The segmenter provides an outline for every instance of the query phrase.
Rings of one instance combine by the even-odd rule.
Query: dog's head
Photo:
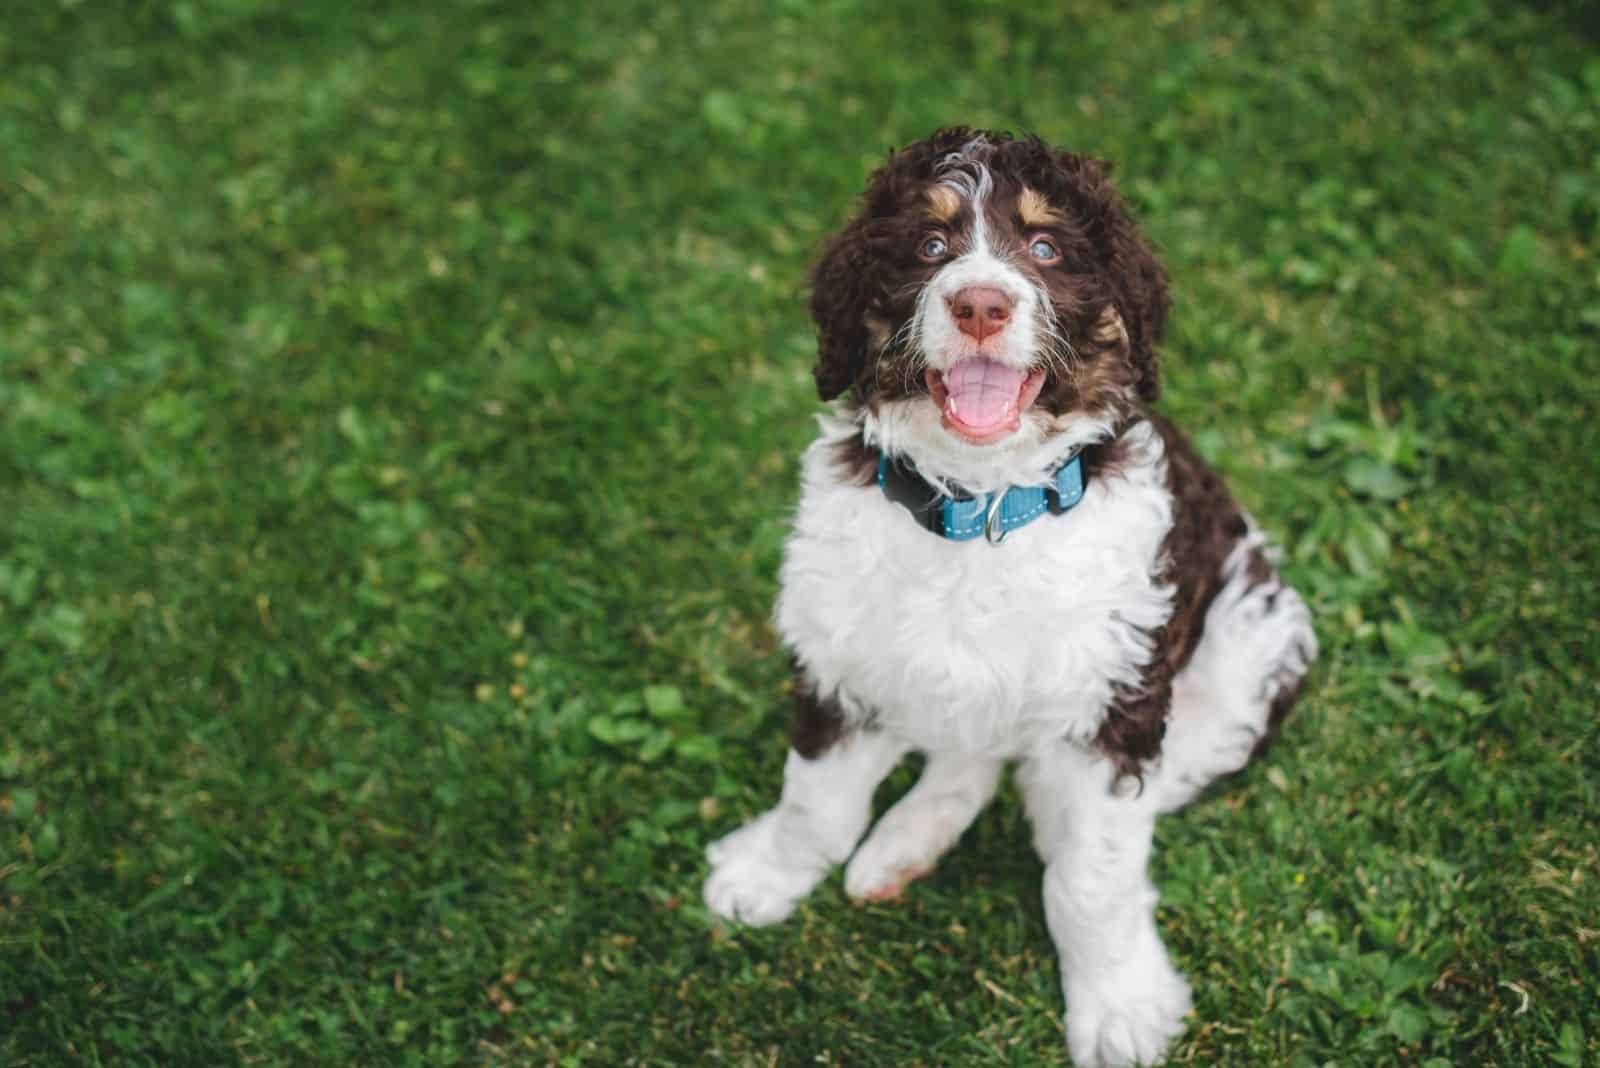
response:
[[[828,242],[814,270],[811,309],[821,335],[815,376],[820,396],[828,401],[849,391],[897,451],[932,460],[955,477],[1009,455],[1037,452],[1066,433],[1092,440],[1141,400],[1154,400],[1159,390],[1156,348],[1169,308],[1165,274],[1107,178],[1107,164],[1027,139],[954,127],[892,154],[871,179],[858,216]]]

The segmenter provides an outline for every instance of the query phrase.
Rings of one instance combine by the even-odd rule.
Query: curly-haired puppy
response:
[[[950,848],[993,794],[1005,764],[1014,761],[1044,872],[1044,912],[1061,960],[1069,1051],[1080,1066],[1156,1062],[1183,1028],[1191,996],[1159,938],[1147,868],[1155,820],[1258,754],[1292,705],[1317,646],[1305,602],[1281,580],[1262,534],[1180,432],[1151,408],[1159,392],[1157,347],[1169,309],[1166,275],[1097,161],[1026,138],[952,128],[894,154],[873,176],[857,217],[829,242],[814,272],[811,309],[821,335],[815,377],[823,400],[839,399],[804,458],[802,493],[782,569],[777,624],[794,657],[797,710],[779,803],[710,848],[706,900],[714,914],[756,925],[782,921],[834,865],[849,860],[844,887],[855,899],[892,899]],[[911,749],[927,754],[920,781],[866,835],[875,787]]]

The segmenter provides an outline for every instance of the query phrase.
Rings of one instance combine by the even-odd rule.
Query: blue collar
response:
[[[992,544],[999,544],[1010,531],[1025,526],[1043,514],[1061,515],[1079,503],[1086,492],[1082,453],[1074,452],[1056,471],[1051,486],[1011,487],[999,493],[951,497],[942,494],[919,475],[907,461],[880,453],[876,480],[887,498],[907,509],[923,528],[952,541],[967,541],[983,536]]]

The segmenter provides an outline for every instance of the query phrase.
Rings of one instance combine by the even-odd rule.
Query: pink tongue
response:
[[[1003,425],[1014,415],[1025,373],[984,357],[976,357],[958,361],[946,372],[944,379],[949,398],[945,410],[962,424],[974,430],[989,430]]]

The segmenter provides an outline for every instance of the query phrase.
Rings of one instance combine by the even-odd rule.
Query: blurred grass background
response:
[[[886,149],[955,122],[1022,131],[1110,158],[1172,271],[1177,302],[1164,402],[1289,550],[1289,572],[1314,601],[1325,651],[1317,682],[1271,759],[1162,829],[1156,863],[1169,945],[1196,987],[1196,1015],[1173,1057],[1196,1065],[1585,1065],[1600,1052],[1596,705],[1600,326],[1600,34],[1581,5],[1463,2],[954,4],[274,4],[258,0],[15,4],[0,20],[0,1064],[1038,1065],[1062,1062],[1058,974],[1037,898],[1039,873],[1015,799],[1004,795],[936,874],[895,907],[847,908],[836,879],[782,928],[717,932],[698,903],[702,844],[772,801],[783,754],[783,662],[767,620],[799,451],[813,430],[803,270]]]

